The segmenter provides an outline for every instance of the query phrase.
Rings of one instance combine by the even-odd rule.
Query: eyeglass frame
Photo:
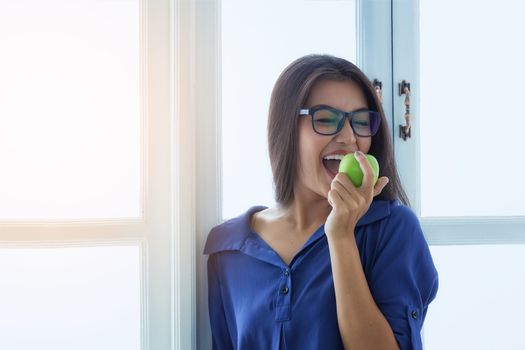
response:
[[[351,121],[352,117],[356,114],[363,112],[372,112],[376,113],[380,116],[379,112],[371,110],[367,108],[362,108],[354,111],[346,112],[330,106],[322,104],[321,105],[317,105],[310,108],[303,108],[299,109],[298,114],[299,117],[311,116],[312,125],[312,129],[318,134],[325,136],[329,136],[334,135],[340,132],[344,126],[344,122],[348,119],[353,132],[357,135],[361,137],[371,137],[375,135],[379,131],[379,127],[381,124],[381,118],[379,117],[377,130],[372,135],[364,136],[360,135],[355,131]],[[317,110],[328,109],[340,113],[344,116],[340,121],[335,132],[330,134],[324,134],[319,132],[315,129],[313,115]]]

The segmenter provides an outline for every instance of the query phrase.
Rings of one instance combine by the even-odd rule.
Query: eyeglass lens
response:
[[[313,116],[313,123],[315,131],[321,134],[328,135],[336,133],[338,127],[343,117],[343,114],[327,109],[316,110]],[[360,136],[372,136],[377,131],[380,118],[378,113],[371,111],[364,111],[356,113],[352,116],[351,121],[352,128],[355,133]]]

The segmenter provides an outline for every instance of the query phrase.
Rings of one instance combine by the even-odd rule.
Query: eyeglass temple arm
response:
[[[300,109],[299,111],[299,115],[309,115],[310,111],[309,113],[309,109]]]

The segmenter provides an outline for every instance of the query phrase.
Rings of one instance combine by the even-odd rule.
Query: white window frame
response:
[[[191,349],[212,349],[209,320],[207,296],[207,256],[203,255],[204,244],[210,229],[222,221],[222,167],[221,163],[222,155],[221,120],[221,42],[220,1],[208,0],[181,0],[188,8],[188,13],[183,17],[186,21],[179,29],[179,33],[186,33],[188,40],[186,62],[181,62],[180,70],[189,71],[187,84],[189,95],[187,100],[192,102],[192,113],[187,114],[195,116],[196,130],[193,147],[196,161],[194,177],[187,177],[196,183],[196,202],[194,214],[198,219],[195,224],[195,231],[196,244],[194,250],[195,273],[194,280],[197,302],[192,311],[192,317],[196,317],[196,321],[192,326],[192,339],[196,340]]]
[[[190,88],[194,78],[187,66],[195,67],[192,63],[194,39],[190,33],[184,31],[194,13],[194,3],[182,0],[140,0],[140,62],[141,110],[140,114],[141,130],[141,180],[142,218],[133,220],[118,218],[103,220],[33,221],[0,221],[0,248],[13,248],[139,245],[141,259],[140,283],[141,307],[141,349],[195,349],[195,234],[196,213],[195,206],[195,153],[196,149],[193,92]]]
[[[393,80],[397,90],[397,83],[407,79],[411,84],[411,121],[412,137],[404,141],[398,137],[399,131],[394,139],[396,158],[403,184],[413,205],[413,209],[420,218],[421,224],[429,245],[466,245],[489,244],[525,244],[525,216],[429,217],[421,218],[420,161],[420,131],[419,120],[425,117],[420,114],[419,101],[419,88],[420,84],[419,67],[420,56],[419,49],[419,0],[409,0],[397,1],[393,0],[393,57],[394,63]],[[395,90],[394,101],[394,126],[405,125],[404,114],[404,96],[398,96]]]

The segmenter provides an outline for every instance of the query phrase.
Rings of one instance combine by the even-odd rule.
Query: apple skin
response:
[[[339,172],[345,172],[349,178],[354,185],[354,186],[359,187],[362,185],[362,181],[364,174],[360,166],[359,161],[355,157],[355,153],[349,153],[344,156],[339,165]],[[377,182],[379,175],[379,165],[377,159],[372,155],[366,154],[366,157],[373,170],[374,176],[374,187]]]

